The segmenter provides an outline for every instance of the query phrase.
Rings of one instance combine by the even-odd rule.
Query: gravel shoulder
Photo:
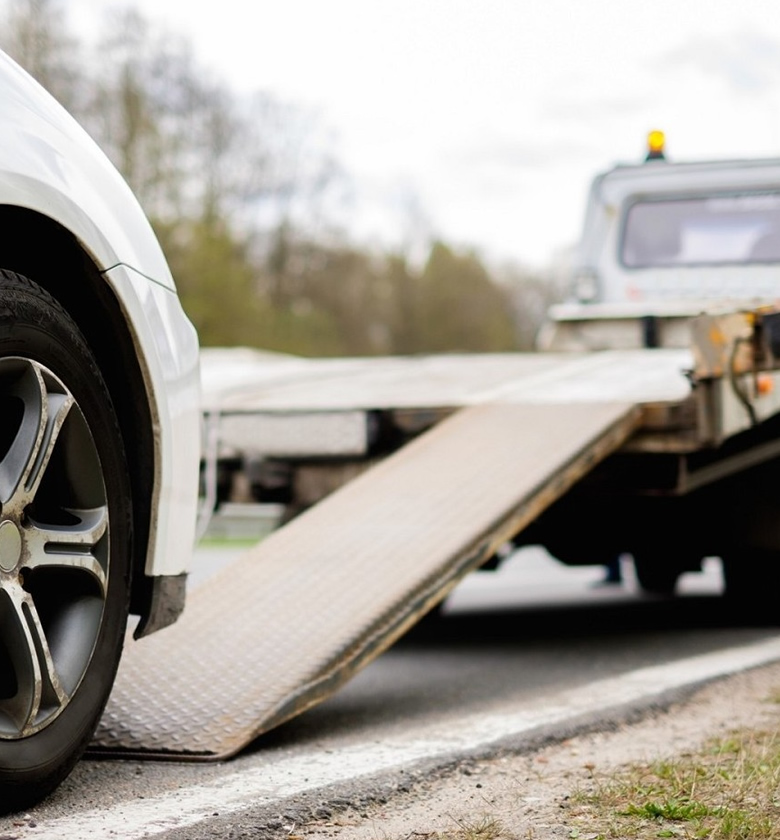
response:
[[[776,699],[780,688],[780,662],[710,683],[685,701],[633,723],[618,726],[614,731],[603,731],[579,736],[531,753],[501,756],[487,761],[462,763],[442,776],[425,780],[385,802],[356,810],[349,808],[324,820],[286,827],[288,837],[315,840],[346,838],[353,840],[410,840],[414,838],[530,838],[544,840],[575,837],[588,838],[571,797],[578,792],[591,790],[606,777],[628,764],[682,756],[714,737],[725,736],[738,729],[779,729],[780,707]],[[473,827],[494,822],[502,827],[500,834],[477,833]]]

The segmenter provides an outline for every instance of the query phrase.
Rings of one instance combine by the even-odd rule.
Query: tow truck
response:
[[[535,353],[304,360],[244,349],[203,351],[204,510],[211,510],[239,479],[253,502],[281,505],[283,522],[271,534],[191,593],[184,614],[172,627],[127,646],[109,704],[90,750],[105,755],[205,760],[228,758],[259,735],[329,696],[443,600],[466,574],[495,562],[505,545],[540,544],[566,565],[606,563],[617,554],[631,554],[642,587],[654,596],[671,597],[679,576],[712,555],[723,559],[726,599],[761,620],[776,621],[775,591],[780,547],[780,350],[780,253],[771,240],[780,219],[780,161],[670,163],[656,134],[644,164],[617,167],[597,177],[591,190],[570,301],[553,308]]]

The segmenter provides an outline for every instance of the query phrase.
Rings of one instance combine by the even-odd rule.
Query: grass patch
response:
[[[572,820],[578,827],[573,835],[610,840],[621,838],[709,838],[713,840],[780,840],[780,738],[775,731],[743,731],[709,743],[700,753],[634,767],[608,779],[595,779],[595,790],[578,793],[574,798],[578,808]]]
[[[455,820],[456,826],[451,830],[446,830],[442,832],[413,832],[402,840],[518,840],[516,834],[508,833],[501,822],[491,817],[484,817],[476,821],[464,820]]]
[[[196,548],[215,549],[233,549],[248,548],[258,544],[265,535],[254,537],[204,537],[197,543]]]

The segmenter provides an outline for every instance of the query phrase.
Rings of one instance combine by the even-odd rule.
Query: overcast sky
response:
[[[145,15],[190,38],[202,63],[238,91],[263,90],[316,111],[332,131],[339,156],[358,184],[360,200],[352,220],[358,234],[399,240],[410,215],[400,209],[415,195],[437,233],[448,241],[475,247],[486,257],[540,265],[577,238],[589,179],[612,163],[641,161],[647,131],[658,127],[666,132],[669,158],[681,159],[780,155],[780,0],[217,0],[135,0]],[[70,0],[83,9],[105,9],[106,0]]]

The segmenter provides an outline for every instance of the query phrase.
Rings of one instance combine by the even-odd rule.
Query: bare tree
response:
[[[4,11],[0,39],[3,49],[11,56],[67,108],[73,111],[78,110],[83,92],[83,82],[78,41],[69,34],[65,10],[60,0],[6,0]]]

